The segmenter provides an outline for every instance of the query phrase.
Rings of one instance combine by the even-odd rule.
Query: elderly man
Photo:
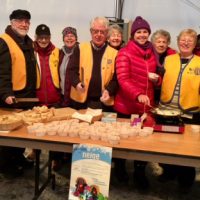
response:
[[[95,108],[100,108],[106,111],[110,110],[110,109],[113,104],[113,97],[117,89],[117,83],[115,73],[115,59],[117,51],[108,45],[106,41],[107,39],[108,29],[109,23],[107,19],[103,17],[97,17],[91,21],[90,27],[90,31],[92,39],[91,42],[85,43],[81,43],[79,47],[75,48],[73,56],[69,63],[69,71],[70,79],[72,86],[70,96],[72,100],[72,106],[77,109],[83,109],[88,107]]]
[[[14,10],[10,16],[10,22],[11,24],[6,27],[5,33],[0,36],[0,100],[1,106],[5,107],[30,108],[33,104],[19,103],[15,104],[14,97],[35,97],[35,93],[37,76],[36,62],[34,54],[33,45],[32,41],[27,34],[29,30],[31,16],[29,12],[25,10]],[[24,157],[24,149],[11,147],[0,147],[1,157],[1,167],[4,163],[5,167],[2,168],[7,169],[12,167],[12,171],[16,174],[20,174],[23,172],[23,168],[25,168],[33,166],[33,162],[31,162]]]

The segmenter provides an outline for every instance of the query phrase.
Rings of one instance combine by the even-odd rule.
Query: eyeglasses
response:
[[[23,23],[27,25],[31,24],[30,23],[30,20],[28,19],[14,19],[13,21],[18,23],[19,24],[23,24]]]
[[[107,30],[101,30],[95,29],[91,29],[91,33],[94,34],[99,34],[103,35],[107,34]]]
[[[182,39],[178,42],[183,43],[193,44],[195,42],[192,40],[188,40]]]

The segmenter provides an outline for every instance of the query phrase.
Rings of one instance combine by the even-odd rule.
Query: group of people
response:
[[[187,123],[200,123],[200,58],[198,49],[194,52],[197,41],[197,34],[195,30],[191,29],[186,29],[180,32],[177,41],[179,52],[169,47],[170,41],[170,33],[164,30],[159,30],[153,33],[150,41],[151,28],[148,22],[140,16],[136,17],[132,25],[130,39],[126,45],[123,41],[123,33],[121,27],[116,24],[110,26],[108,19],[101,17],[96,17],[91,21],[90,26],[91,41],[79,44],[76,29],[72,27],[67,27],[62,31],[64,46],[59,50],[51,41],[51,33],[49,27],[44,24],[37,26],[35,33],[35,41],[33,42],[27,35],[29,29],[31,14],[25,10],[16,10],[11,13],[10,18],[11,25],[6,28],[5,34],[0,36],[0,100],[2,106],[17,107],[26,109],[35,105],[20,103],[15,104],[14,98],[19,97],[38,97],[41,105],[60,107],[69,106],[76,109],[95,108],[100,108],[104,111],[108,111],[117,112],[119,118],[130,118],[131,114],[138,114],[149,113],[152,107],[156,105],[164,109],[170,109],[180,111],[182,119]],[[161,164],[164,170],[161,180],[177,177],[179,182],[182,187],[187,187],[191,186],[195,179],[195,168]],[[9,158],[9,164],[13,163],[17,172],[21,172],[29,162],[23,155],[24,149],[9,147],[1,147],[1,152],[4,152],[5,158]],[[145,174],[146,161],[134,161],[134,181],[138,187],[144,188],[148,188],[149,184]],[[125,160],[119,159],[115,159],[115,172],[116,176],[120,182],[127,182],[129,178],[126,169]],[[59,157],[60,153],[54,153],[55,160]],[[23,159],[18,159],[19,154]]]

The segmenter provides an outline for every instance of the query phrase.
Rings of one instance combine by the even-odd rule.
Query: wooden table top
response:
[[[121,139],[120,144],[116,145],[112,145],[107,142],[90,140],[92,139],[83,140],[77,137],[72,137],[52,136],[46,135],[41,137],[30,134],[28,134],[26,126],[24,126],[19,129],[6,133],[0,132],[0,138],[4,137],[5,138],[9,138],[22,139],[47,142],[60,143],[89,143],[107,146],[113,147],[119,149],[135,150],[147,152],[151,152],[169,154],[175,154],[181,156],[181,155],[185,156],[200,157],[200,133],[196,133],[192,132],[191,126],[186,125],[184,133],[180,134],[166,133],[162,133],[156,132],[151,135],[146,137],[136,136],[130,137],[127,139]]]

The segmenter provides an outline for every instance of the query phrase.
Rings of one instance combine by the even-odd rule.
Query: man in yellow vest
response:
[[[90,42],[85,43],[81,43],[80,46],[75,49],[72,58],[69,63],[69,71],[70,79],[72,86],[70,96],[72,100],[72,106],[78,109],[83,109],[88,107],[95,108],[100,108],[104,110],[108,111],[113,104],[113,97],[117,89],[117,83],[115,73],[115,58],[117,54],[117,50],[111,47],[106,43],[107,39],[108,29],[109,23],[107,19],[103,17],[97,17],[91,21],[90,27],[90,31],[92,39]]]
[[[33,43],[27,34],[29,30],[31,16],[29,12],[25,10],[18,9],[13,11],[10,15],[10,23],[7,27],[4,34],[0,35],[0,103],[2,107],[8,107],[29,108],[33,104],[19,103],[15,104],[14,100],[16,96],[17,97],[24,98],[31,97],[35,97],[36,93],[36,85],[37,77],[36,60],[34,54]],[[26,159],[23,154],[24,152],[24,148],[4,147],[0,147],[1,156],[0,165],[6,164],[4,168],[8,169],[12,168],[12,172],[16,174],[22,174],[24,168],[28,168],[33,166],[33,162]]]

